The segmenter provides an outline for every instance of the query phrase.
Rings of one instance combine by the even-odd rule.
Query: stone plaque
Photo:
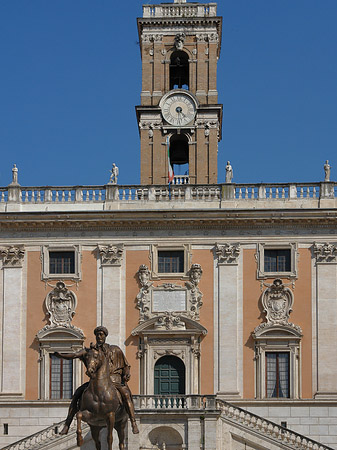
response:
[[[174,311],[186,311],[186,290],[172,290],[168,291],[160,290],[154,290],[152,300],[152,308],[153,312]]]

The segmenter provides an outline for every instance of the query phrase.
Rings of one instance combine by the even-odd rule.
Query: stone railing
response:
[[[231,404],[221,400],[216,400],[217,408],[221,410],[221,414],[226,420],[232,422],[236,427],[239,423],[244,427],[275,440],[287,446],[291,449],[307,450],[333,450],[333,449],[314,440],[292,431],[291,430],[254,414]]]
[[[186,18],[193,17],[215,17],[217,13],[217,6],[215,3],[203,4],[183,3],[185,4],[179,4],[143,5],[143,18],[161,18],[182,17]]]
[[[172,184],[177,185],[185,184],[189,184],[189,176],[187,175],[175,175]]]
[[[66,437],[59,434],[60,429],[64,426],[64,421],[61,421],[36,433],[7,446],[2,448],[2,450],[35,450],[43,448],[49,443],[53,442],[54,444],[56,440],[61,441],[68,438],[71,434],[75,435],[76,427],[76,421],[73,422]],[[82,422],[82,431],[85,432],[89,431],[89,426]]]
[[[140,396],[134,396],[135,409],[139,412],[146,410],[185,410],[216,409],[216,396],[184,395],[174,395],[170,396],[152,395],[142,395]]]
[[[286,205],[287,201],[299,200],[303,202],[314,201],[313,206],[319,206],[318,201],[322,199],[337,199],[337,182],[320,183],[235,184],[199,185],[188,184],[188,176],[180,176],[175,178],[175,184],[169,185],[131,185],[125,186],[108,184],[103,186],[63,186],[23,187],[19,185],[10,185],[6,187],[0,188],[0,210],[4,211],[4,205],[9,204],[27,205],[22,210],[28,211],[31,205],[35,205],[34,210],[38,210],[38,205],[76,205],[87,205],[87,209],[104,209],[105,205],[119,202],[132,204],[148,202],[195,202],[197,207],[202,202],[213,202],[212,207],[226,207],[227,202],[242,202],[242,208],[248,207],[249,202],[273,202],[278,201],[280,205]]]

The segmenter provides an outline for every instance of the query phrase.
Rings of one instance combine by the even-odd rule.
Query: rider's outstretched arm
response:
[[[86,351],[84,349],[77,352],[71,353],[64,353],[54,352],[54,356],[56,356],[56,357],[70,360],[83,357]]]

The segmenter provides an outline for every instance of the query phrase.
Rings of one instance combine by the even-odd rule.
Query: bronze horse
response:
[[[89,377],[90,381],[80,400],[79,407],[79,411],[76,415],[77,421],[77,445],[80,447],[83,443],[81,424],[82,420],[90,425],[92,437],[96,446],[96,450],[101,450],[101,445],[99,435],[101,429],[107,426],[107,436],[108,450],[112,450],[113,434],[114,427],[118,434],[120,450],[125,450],[125,427],[127,423],[128,417],[122,402],[121,396],[111,380],[109,370],[109,362],[102,350],[91,346],[86,352],[83,361],[87,369],[86,373]]]

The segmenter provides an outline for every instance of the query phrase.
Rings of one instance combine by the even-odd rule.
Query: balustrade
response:
[[[332,183],[252,184],[188,185],[188,176],[177,176],[173,185],[149,186],[134,185],[122,186],[118,185],[54,187],[25,187],[17,186],[13,187],[10,185],[6,188],[0,188],[0,204],[13,203],[28,205],[58,204],[64,207],[76,204],[100,204],[103,210],[103,204],[116,202],[127,203],[154,202],[192,202],[198,207],[201,202],[221,202],[224,206],[227,201],[242,202],[243,207],[250,202],[265,201],[269,202],[281,201],[280,205],[286,205],[287,201],[299,200],[303,202],[324,199],[337,199],[337,183]]]
[[[174,4],[176,5],[170,4],[165,5],[163,4],[154,6],[148,5],[143,5],[143,18],[149,18],[162,17],[160,18],[169,17],[215,17],[217,13],[216,4],[212,4],[201,4],[197,5],[191,4]]]

